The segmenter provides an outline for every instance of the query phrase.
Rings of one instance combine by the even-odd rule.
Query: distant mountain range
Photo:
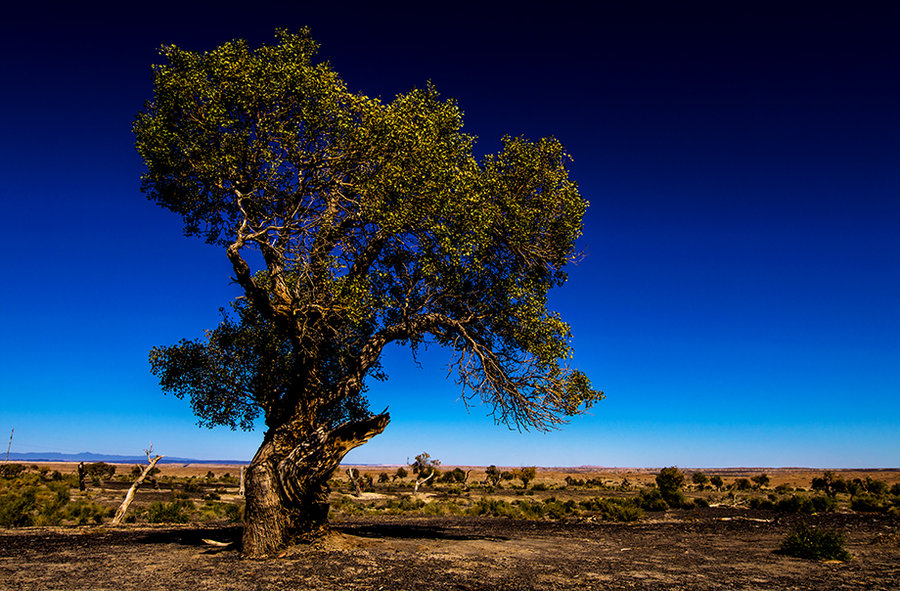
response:
[[[30,452],[26,453],[9,453],[9,461],[32,462],[44,461],[53,462],[100,462],[124,464],[146,463],[147,459],[145,455],[126,456],[122,455],[100,454],[85,452],[75,454],[54,452]],[[234,460],[204,460],[171,456],[166,456],[158,463],[168,464],[248,464],[248,461]],[[5,459],[5,454],[1,454],[0,459]]]

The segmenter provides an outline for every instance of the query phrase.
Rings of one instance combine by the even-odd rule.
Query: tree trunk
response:
[[[361,421],[346,423],[330,431],[323,427],[308,433],[296,433],[286,429],[273,430],[267,433],[261,446],[248,467],[246,475],[246,506],[244,522],[243,553],[250,557],[263,557],[273,555],[291,543],[315,539],[327,531],[329,479],[347,453],[383,431],[389,422],[389,416],[386,412]]]

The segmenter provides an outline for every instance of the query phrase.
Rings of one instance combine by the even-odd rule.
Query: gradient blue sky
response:
[[[179,218],[147,201],[138,191],[141,163],[133,148],[130,123],[151,93],[150,67],[162,42],[202,51],[234,37],[270,43],[275,28],[309,26],[327,58],[352,89],[387,98],[432,79],[443,94],[457,98],[482,151],[496,151],[503,133],[559,137],[575,158],[572,173],[590,204],[581,245],[586,255],[551,302],[573,326],[576,362],[609,397],[588,414],[551,433],[519,433],[493,424],[483,407],[466,411],[446,371],[447,353],[431,348],[416,367],[407,351],[394,347],[384,357],[390,380],[370,389],[373,410],[390,406],[393,420],[386,432],[347,457],[358,463],[401,463],[424,450],[447,463],[520,465],[900,467],[900,12],[886,3],[855,3],[833,13],[805,4],[600,2],[588,9],[563,4],[537,12],[517,4],[444,4],[440,11],[415,5],[244,2],[184,3],[36,3],[4,13],[0,49],[0,199],[5,222],[0,321],[0,438],[15,427],[14,450],[137,454],[151,441],[161,454],[205,458],[250,459],[262,434],[197,428],[187,403],[162,394],[147,368],[150,347],[199,336],[218,322],[217,309],[236,295],[223,251],[182,236]]]

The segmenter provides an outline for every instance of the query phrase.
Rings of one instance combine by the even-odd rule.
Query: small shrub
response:
[[[549,490],[549,488],[546,484],[542,483],[538,483],[533,485],[531,490],[540,492]]]
[[[0,496],[0,526],[7,527],[24,527],[33,525],[34,521],[33,513],[35,509],[36,501],[36,487],[27,487],[23,489],[14,490]]]
[[[647,511],[665,511],[669,506],[663,498],[659,489],[655,487],[644,488],[640,493],[640,507]]]
[[[601,518],[607,521],[615,521],[628,522],[640,520],[644,515],[644,511],[639,504],[641,502],[636,499],[616,498],[598,498],[582,501],[581,506],[586,510],[598,513]]]
[[[737,478],[733,484],[733,488],[738,491],[748,491],[752,489],[752,484],[750,480],[746,478]]]
[[[26,468],[23,464],[17,463],[2,463],[0,466],[0,478],[9,479],[15,478],[24,472],[25,472]]]
[[[800,523],[793,531],[789,533],[783,541],[779,550],[780,554],[801,558],[817,560],[837,560],[846,561],[851,558],[849,552],[843,547],[844,541],[841,532],[811,529],[804,523]]]
[[[886,510],[885,504],[877,496],[867,493],[863,493],[855,496],[851,499],[851,508],[853,511],[864,512],[882,512]]]
[[[81,498],[67,505],[63,510],[63,518],[67,520],[73,521],[78,525],[86,525],[90,522],[97,524],[102,523],[103,517],[109,516],[113,511],[102,506],[95,502]]]
[[[193,503],[182,499],[176,499],[169,503],[165,503],[158,501],[151,503],[147,510],[146,518],[149,523],[184,523],[188,522],[190,517],[189,512],[194,509]]]

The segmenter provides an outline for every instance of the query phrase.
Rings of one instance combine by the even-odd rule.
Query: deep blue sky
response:
[[[415,365],[407,351],[390,349],[384,362],[392,379],[369,392],[374,411],[390,405],[393,421],[385,433],[347,456],[351,461],[401,463],[424,450],[447,463],[654,466],[804,465],[900,467],[900,13],[883,2],[850,5],[834,13],[803,4],[602,2],[589,9],[528,10],[523,4],[444,4],[439,11],[416,5],[293,3],[144,3],[139,10],[120,3],[41,3],[4,14],[0,44],[0,190],[5,234],[0,313],[0,437],[15,427],[14,451],[138,453],[151,441],[160,453],[189,457],[250,459],[262,434],[198,429],[187,403],[162,394],[147,368],[150,347],[199,336],[218,322],[217,309],[236,295],[223,251],[182,236],[179,218],[147,201],[138,190],[142,166],[133,148],[130,123],[151,93],[150,67],[162,42],[202,51],[234,37],[271,43],[275,28],[310,26],[326,57],[352,89],[386,98],[432,80],[443,94],[458,99],[480,151],[495,151],[503,134],[560,138],[575,158],[572,173],[590,204],[581,245],[586,255],[551,301],[573,327],[576,362],[609,397],[559,432],[521,434],[493,424],[482,407],[467,413],[446,373],[447,353],[433,348]]]

